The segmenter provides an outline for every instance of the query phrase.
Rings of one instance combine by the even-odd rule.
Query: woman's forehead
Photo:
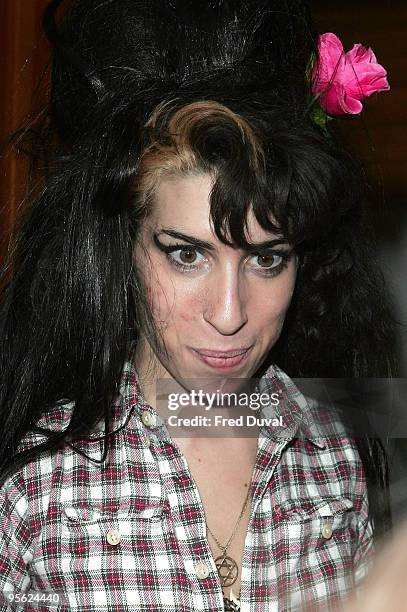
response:
[[[150,225],[158,231],[169,228],[190,235],[197,236],[205,240],[220,242],[216,236],[210,216],[210,196],[214,181],[213,175],[203,173],[178,176],[166,176],[161,179],[156,190],[150,218]],[[248,243],[257,243],[279,237],[278,234],[266,230],[258,223],[251,207],[249,208],[246,220],[242,225]]]

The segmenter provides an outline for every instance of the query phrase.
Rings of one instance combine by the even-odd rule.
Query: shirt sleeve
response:
[[[8,603],[8,594],[21,594],[30,589],[30,578],[28,568],[28,564],[32,557],[31,547],[32,543],[32,536],[26,520],[28,505],[22,480],[17,476],[9,480],[0,490],[0,521],[1,525],[0,540],[0,612],[24,609],[19,605]]]

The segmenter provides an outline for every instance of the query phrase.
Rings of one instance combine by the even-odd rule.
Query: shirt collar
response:
[[[291,439],[295,437],[303,437],[319,448],[326,448],[324,430],[317,421],[315,407],[298,388],[290,377],[274,363],[268,369],[259,382],[259,392],[266,393],[270,396],[274,394],[278,397],[278,404],[272,403],[261,409],[261,415],[269,420],[273,418],[280,420],[283,426],[270,424],[262,426],[262,432],[269,437],[276,438]]]
[[[141,404],[145,405],[138,380],[135,368],[131,361],[126,361],[122,371],[119,387],[119,392],[112,402],[110,432],[114,433],[124,426],[129,417],[134,406]],[[36,430],[41,429],[54,432],[63,432],[68,426],[71,419],[75,403],[72,401],[64,403],[62,399],[58,404],[45,412],[35,424]],[[93,439],[103,436],[105,429],[104,421],[102,420],[97,423],[93,429],[87,436]]]
[[[278,395],[279,401],[277,406],[273,405],[263,407],[261,413],[266,419],[273,418],[282,418],[283,428],[270,424],[266,424],[260,428],[262,433],[268,437],[290,439],[300,436],[305,438],[319,448],[324,448],[323,436],[316,424],[311,407],[305,396],[299,390],[290,377],[273,363],[260,380],[259,392]],[[156,411],[145,402],[142,393],[133,361],[125,361],[119,386],[119,392],[112,404],[110,432],[114,433],[125,426],[134,408],[139,415],[147,410],[153,415],[155,423],[149,429],[155,429],[160,427],[163,423]],[[71,418],[75,402],[62,403],[48,411],[37,421],[36,427],[49,431],[62,432],[67,428]],[[104,421],[100,421],[87,436],[92,439],[103,437],[105,429]]]

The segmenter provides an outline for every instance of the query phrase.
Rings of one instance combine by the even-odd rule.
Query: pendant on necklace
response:
[[[217,568],[218,574],[221,580],[222,587],[227,587],[232,585],[236,581],[238,574],[238,567],[236,562],[230,557],[224,554],[215,559],[215,564]]]

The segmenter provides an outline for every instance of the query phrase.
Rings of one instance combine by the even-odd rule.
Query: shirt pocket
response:
[[[39,584],[47,584],[51,590],[57,590],[62,583],[67,589],[87,588],[92,589],[98,582],[106,580],[107,585],[116,580],[121,583],[127,573],[137,571],[138,559],[156,549],[163,550],[165,535],[168,530],[169,506],[163,499],[163,503],[122,505],[115,509],[91,504],[82,505],[66,503],[54,506],[49,514],[41,532],[35,551],[32,567],[33,581]]]
[[[291,499],[285,501],[275,508],[274,518],[277,525],[276,533],[278,540],[276,547],[277,555],[277,567],[284,568],[277,578],[282,599],[288,602],[287,609],[292,610],[321,601],[333,600],[337,597],[342,597],[353,587],[353,557],[357,544],[355,526],[355,510],[351,500],[344,497],[337,498],[327,497],[314,500],[306,499]]]
[[[168,591],[168,575],[172,568],[168,552],[171,529],[169,504],[164,500],[156,504],[130,505],[114,509],[92,505],[64,504],[54,508],[43,529],[32,567],[32,577],[33,583],[49,590],[62,592],[69,602],[69,610],[126,610],[137,609],[142,605],[147,588],[151,601],[161,602],[160,594],[164,589]],[[174,598],[169,597],[171,605]]]
[[[68,610],[139,610],[145,601],[147,589],[149,593],[149,599],[159,610],[164,601],[169,611],[183,608],[168,586],[169,577],[172,571],[176,572],[177,556],[171,548],[172,534],[170,508],[166,499],[157,503],[140,505],[132,504],[114,509],[94,505],[62,504],[55,506],[44,527],[32,566],[32,582],[38,588],[61,592],[69,602]]]
[[[143,549],[148,541],[153,541],[162,537],[169,512],[169,507],[168,503],[158,504],[153,505],[133,506],[122,507],[115,510],[94,506],[83,506],[65,505],[61,507],[61,543],[67,545],[70,553],[77,551],[80,555],[85,552],[94,553],[98,550],[106,555],[111,552],[133,550],[143,540]]]
[[[323,547],[332,542],[346,542],[350,543],[354,535],[355,513],[353,503],[350,499],[344,497],[338,498],[326,498],[311,501],[307,499],[293,499],[287,500],[274,509],[278,520],[282,525],[288,539],[297,543],[301,547],[311,547],[315,549]]]

